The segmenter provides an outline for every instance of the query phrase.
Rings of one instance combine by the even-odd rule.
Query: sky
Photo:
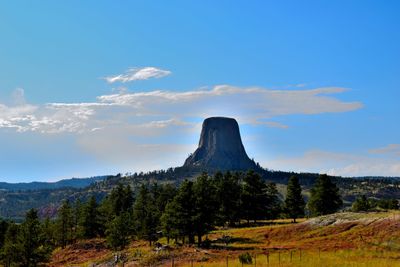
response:
[[[162,169],[182,165],[186,157],[196,149],[203,119],[212,116],[224,116],[237,118],[247,153],[264,167],[273,170],[315,172],[346,176],[400,176],[400,107],[398,103],[400,96],[400,1],[345,0],[329,1],[206,1],[109,1],[99,0],[77,1],[16,1],[0,2],[0,182],[55,181],[59,179]]]

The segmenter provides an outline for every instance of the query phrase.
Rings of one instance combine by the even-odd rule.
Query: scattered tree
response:
[[[311,190],[311,195],[308,204],[308,208],[310,211],[311,215],[316,216],[324,215],[333,213],[337,211],[341,207],[343,203],[337,187],[326,174],[323,174],[318,177],[314,186]]]
[[[368,211],[371,207],[369,202],[366,196],[365,195],[361,195],[363,196],[357,198],[355,202],[354,202],[352,206],[352,210],[356,212],[363,211]]]
[[[294,224],[295,223],[297,218],[302,217],[304,216],[304,212],[305,204],[303,197],[301,193],[301,186],[300,186],[298,178],[296,176],[292,176],[289,180],[288,182],[287,189],[287,195],[285,201],[285,210],[286,214],[289,218],[293,219]]]
[[[100,227],[99,222],[99,215],[97,202],[95,197],[93,195],[89,200],[83,207],[82,212],[82,216],[79,224],[80,232],[80,236],[84,238],[93,238],[98,236]]]

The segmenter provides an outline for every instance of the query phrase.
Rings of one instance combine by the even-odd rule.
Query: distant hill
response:
[[[38,182],[18,183],[14,183],[0,182],[0,190],[14,191],[37,190],[49,189],[72,188],[83,188],[88,186],[98,181],[104,180],[108,176],[94,176],[96,177],[84,178],[77,178],[65,179],[55,182]]]

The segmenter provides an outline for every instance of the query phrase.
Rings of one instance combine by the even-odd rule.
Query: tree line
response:
[[[352,211],[358,212],[363,211],[387,210],[398,210],[399,208],[399,203],[397,199],[392,198],[386,199],[382,199],[368,198],[364,195],[361,195],[353,202],[352,207]]]
[[[171,184],[142,184],[135,195],[129,185],[118,184],[102,201],[97,201],[94,196],[85,201],[77,200],[73,203],[65,199],[58,211],[56,218],[40,220],[37,211],[33,209],[28,212],[23,223],[17,224],[3,220],[0,223],[0,257],[4,266],[37,266],[38,263],[47,261],[52,250],[57,247],[64,247],[79,240],[95,238],[106,238],[108,246],[114,250],[123,250],[133,238],[148,241],[150,245],[161,237],[166,237],[169,243],[172,238],[175,242],[205,245],[204,236],[216,227],[234,227],[264,220],[270,220],[283,217],[290,218],[295,222],[297,218],[304,217],[306,211],[312,216],[322,215],[336,212],[342,205],[338,189],[327,175],[320,175],[311,191],[307,206],[304,200],[298,178],[294,176],[289,179],[286,198],[282,199],[275,184],[266,182],[255,172],[244,173],[219,172],[212,176],[204,173],[194,180],[184,180],[178,188]]]

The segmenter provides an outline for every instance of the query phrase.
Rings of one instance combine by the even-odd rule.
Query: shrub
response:
[[[245,264],[252,264],[252,256],[247,252],[245,253],[244,253],[240,255],[239,254],[239,259],[240,263]]]

